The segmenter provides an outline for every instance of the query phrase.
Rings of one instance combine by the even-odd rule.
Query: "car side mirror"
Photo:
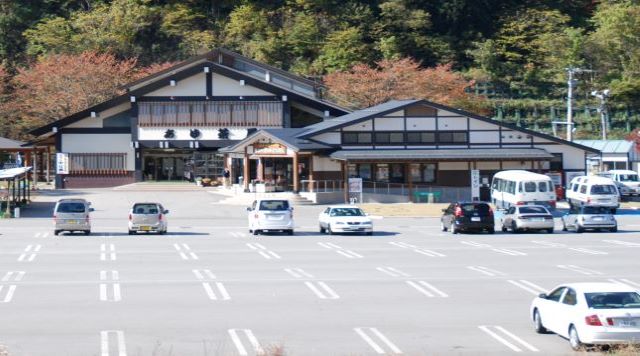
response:
[[[292,211],[295,209],[292,207],[289,208],[291,212]]]
[[[547,295],[546,293],[542,293],[537,296],[542,299],[547,299]]]
[[[447,209],[441,209],[442,212],[445,213],[447,212]]]
[[[252,208],[251,207],[247,207],[246,210],[247,212],[251,212],[252,210]]]
[[[89,208],[88,210],[89,212],[93,212],[96,210],[93,208]]]
[[[164,209],[163,214],[169,214],[169,210],[165,210]]]

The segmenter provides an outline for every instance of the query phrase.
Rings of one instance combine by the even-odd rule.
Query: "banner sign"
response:
[[[481,171],[473,169],[475,170],[471,170],[471,195],[472,201],[478,201],[480,198],[480,172]]]
[[[69,157],[67,153],[56,153],[56,174],[69,174]]]
[[[362,178],[349,178],[348,180],[349,188],[349,192],[352,193],[362,193],[362,188],[363,184]]]
[[[287,147],[281,144],[277,143],[255,143],[251,146],[253,146],[253,154],[278,155],[286,155],[287,151]]]

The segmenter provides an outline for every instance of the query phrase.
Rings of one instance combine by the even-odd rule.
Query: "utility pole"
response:
[[[594,72],[591,70],[586,70],[579,68],[572,67],[564,68],[568,73],[568,83],[567,107],[566,130],[566,138],[568,141],[572,141],[573,127],[574,125],[572,120],[573,118],[572,102],[573,98],[573,90],[577,83],[577,79],[574,79],[574,74],[578,74],[588,72]]]
[[[600,100],[600,104],[598,108],[598,112],[600,113],[601,117],[601,125],[602,139],[607,141],[607,129],[608,123],[607,100],[610,94],[610,90],[606,89],[601,91],[591,91],[591,95],[599,99]]]

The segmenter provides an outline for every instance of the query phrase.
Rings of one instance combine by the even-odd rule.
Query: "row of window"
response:
[[[69,153],[69,168],[70,174],[122,174],[127,170],[126,153]]]
[[[397,183],[406,183],[405,165],[401,163],[393,164],[379,163],[377,164],[349,164],[348,171],[350,177],[359,177],[366,181],[386,182]],[[409,165],[409,178],[412,183],[436,183],[436,178],[437,164],[433,163],[415,163]]]
[[[369,145],[373,144],[380,145],[399,145],[410,144],[429,145],[433,144],[444,145],[468,144],[468,132],[464,131],[417,131],[413,132],[342,132],[342,145]]]

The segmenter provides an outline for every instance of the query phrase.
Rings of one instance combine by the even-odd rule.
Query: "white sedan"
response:
[[[371,218],[363,211],[359,208],[351,205],[328,206],[319,216],[319,229],[321,233],[326,233],[330,234],[339,233],[353,233],[357,232],[364,233],[371,236],[373,232],[373,224]]]
[[[542,294],[533,300],[530,311],[536,331],[540,333],[553,332],[568,339],[573,350],[581,350],[585,345],[634,344],[640,344],[640,295],[637,290],[628,285],[613,283],[575,283],[558,286],[548,294]]]

